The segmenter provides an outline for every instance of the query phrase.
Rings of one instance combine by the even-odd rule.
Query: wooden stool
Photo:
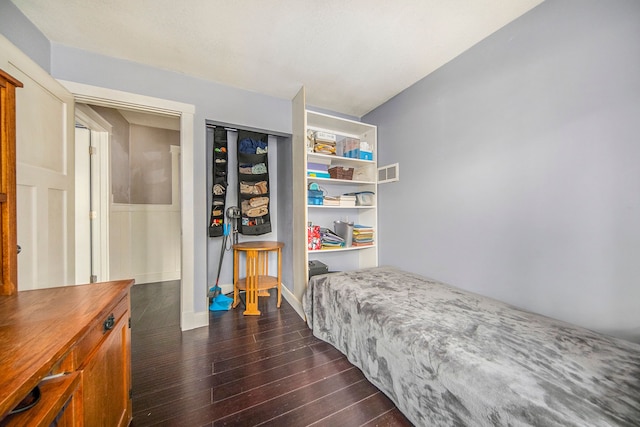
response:
[[[260,315],[258,308],[258,296],[268,296],[266,289],[277,288],[277,307],[280,308],[281,302],[281,253],[285,243],[272,241],[254,241],[252,242],[245,242],[233,245],[234,253],[234,298],[233,307],[235,308],[240,302],[238,295],[240,290],[245,290],[246,296],[244,315]],[[268,254],[273,251],[277,252],[277,277],[268,276]],[[245,278],[239,279],[239,256],[240,252],[246,252],[246,259]]]

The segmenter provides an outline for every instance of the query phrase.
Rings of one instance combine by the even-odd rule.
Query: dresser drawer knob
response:
[[[115,318],[113,314],[112,314],[104,321],[103,326],[103,333],[105,333],[112,329],[115,325]]]

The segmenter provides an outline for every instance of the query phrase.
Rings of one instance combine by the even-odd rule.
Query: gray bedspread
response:
[[[390,267],[370,269],[312,277],[302,301],[308,324],[316,337],[328,342],[345,354],[351,362],[362,370],[369,380],[392,399],[400,410],[416,425],[425,426],[521,426],[640,426],[640,345],[603,335],[559,321],[521,310],[509,305]]]

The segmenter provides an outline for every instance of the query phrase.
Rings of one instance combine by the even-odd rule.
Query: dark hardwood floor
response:
[[[210,312],[210,326],[181,333],[179,326],[179,281],[136,285],[132,288],[132,345],[133,427],[156,425],[181,426],[263,425],[268,426],[411,426],[409,422],[386,396],[367,381],[359,369],[350,364],[343,355],[330,345],[315,338],[304,322],[283,298],[281,309],[277,309],[275,295],[258,299],[261,316],[242,316],[243,307],[221,312]]]

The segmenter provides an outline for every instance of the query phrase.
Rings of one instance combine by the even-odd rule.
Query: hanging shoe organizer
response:
[[[258,235],[271,232],[271,227],[269,203],[270,199],[269,195],[268,152],[268,135],[249,131],[239,130],[237,146],[238,182],[238,202],[241,213],[241,221],[239,225],[239,232],[246,235]]]
[[[213,133],[213,142],[212,175],[213,179],[212,190],[212,203],[209,227],[209,236],[214,237],[223,236],[227,187],[228,159],[227,130],[222,127],[213,127],[207,126],[208,140],[211,140],[211,133]]]

